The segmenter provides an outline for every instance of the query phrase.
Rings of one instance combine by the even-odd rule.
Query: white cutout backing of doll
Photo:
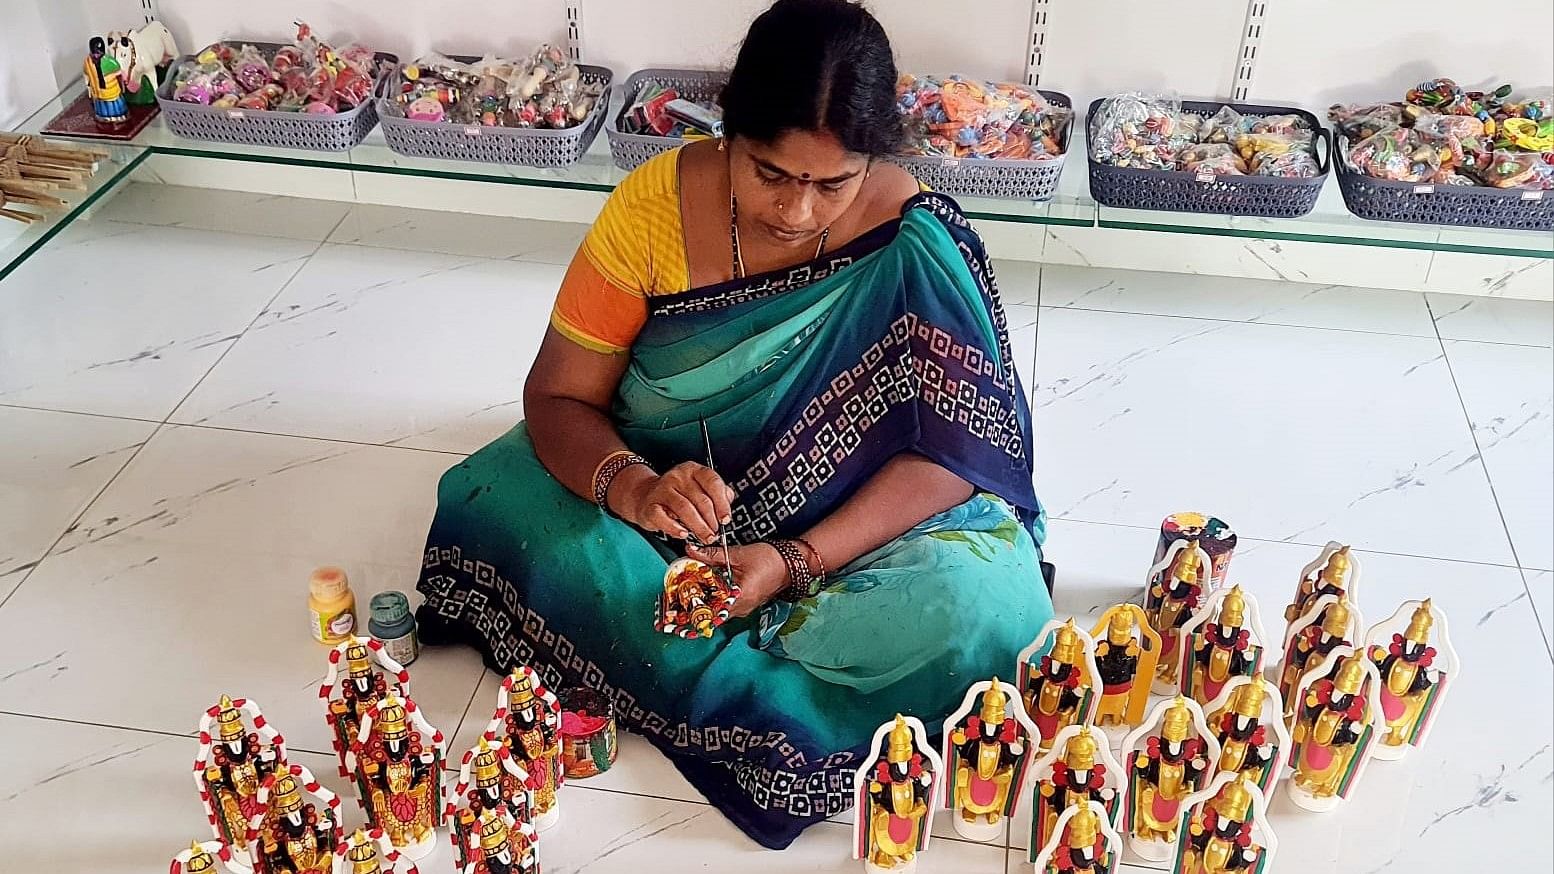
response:
[[[446,758],[445,740],[441,732],[431,725],[424,713],[410,698],[397,696],[391,692],[363,714],[357,740],[359,745],[365,749],[372,732],[372,727],[379,713],[393,702],[404,708],[408,722],[420,731],[423,738],[422,761],[429,761],[430,778],[433,782],[430,792],[434,805],[442,801],[442,766]],[[432,829],[424,839],[398,849],[399,853],[413,862],[426,857],[435,850],[438,830],[442,823],[442,812],[433,807]],[[348,754],[352,776],[359,788],[359,762],[354,751]],[[363,798],[363,807],[370,809],[369,800]]]
[[[1168,575],[1178,555],[1197,541],[1189,539],[1178,539],[1170,545],[1161,559],[1150,566],[1146,579],[1143,601],[1146,614],[1151,612],[1149,604],[1151,589]],[[1199,585],[1199,595],[1200,603],[1216,590],[1213,571],[1215,567],[1209,554],[1200,544],[1194,547],[1200,566]],[[1180,664],[1183,635],[1177,630],[1174,647],[1166,643],[1167,635],[1165,629],[1155,628],[1162,639],[1162,649],[1156,665],[1165,665],[1172,662]],[[1176,685],[1151,677],[1152,691],[1156,694],[1177,694]],[[1190,619],[1193,611],[1185,605],[1181,614]]]
[[[1255,597],[1245,590],[1235,586],[1216,590],[1203,600],[1180,631],[1180,646],[1178,674],[1178,692],[1191,698],[1192,659],[1194,655],[1192,645],[1192,636],[1211,620],[1217,620],[1221,605],[1232,591],[1240,591],[1246,610],[1241,628],[1249,632],[1248,647],[1258,647],[1258,656],[1252,660],[1251,675],[1260,675],[1269,660],[1268,638],[1260,620],[1259,606]],[[1217,696],[1217,692],[1205,695],[1206,700],[1197,702],[1203,704]]]
[[[1204,712],[1196,702],[1183,695],[1159,701],[1140,725],[1125,737],[1121,750],[1126,767],[1127,794],[1124,800],[1130,809],[1141,801],[1133,784],[1134,763],[1140,751],[1147,749],[1148,739],[1162,732],[1165,715],[1179,701],[1188,708],[1195,734],[1189,736],[1198,738],[1204,746],[1202,757],[1207,762],[1202,778],[1205,786],[1213,777],[1222,751],[1215,735],[1208,726]],[[1130,827],[1126,838],[1128,847],[1139,858],[1153,862],[1167,861],[1174,851],[1176,840],[1144,840],[1137,838]],[[1181,818],[1179,806],[1175,820]],[[1128,819],[1125,810],[1124,823]],[[1189,792],[1182,801],[1191,795]]]
[[[1103,850],[1109,857],[1106,864],[1097,870],[1109,874],[1116,871],[1124,849],[1124,840],[1109,819],[1103,805],[1092,800],[1085,804],[1097,818]],[[1032,866],[1035,874],[1045,874],[1046,867],[1056,852],[1067,846],[1065,832],[1068,824],[1078,813],[1080,805],[1072,805],[1059,816],[1054,826],[1054,834],[1046,846],[1033,851]]]
[[[1303,676],[1295,691],[1296,723],[1303,717],[1307,692],[1312,685],[1332,675],[1336,680],[1336,672],[1341,660],[1347,656],[1358,655],[1366,674],[1361,695],[1365,698],[1370,724],[1369,737],[1362,740],[1350,765],[1352,771],[1345,787],[1332,797],[1319,797],[1297,785],[1296,779],[1299,763],[1293,724],[1291,730],[1292,738],[1290,758],[1287,762],[1286,787],[1290,799],[1297,807],[1314,812],[1326,812],[1341,806],[1359,782],[1371,759],[1384,727],[1379,690],[1381,677],[1363,651],[1352,647],[1343,646],[1336,648]]]
[[[866,860],[868,841],[869,817],[864,803],[876,764],[886,758],[886,740],[895,726],[896,718],[891,718],[877,728],[870,743],[869,752],[863,763],[854,773],[854,795],[857,802],[853,826],[853,841],[852,858],[864,861],[864,867],[867,872],[884,871]],[[926,808],[920,830],[919,854],[928,848],[932,832],[932,821],[938,802],[940,789],[939,782],[946,778],[945,764],[939,754],[929,743],[925,726],[918,717],[901,715],[901,719],[912,732],[915,753],[922,755],[932,773],[926,789]],[[912,863],[889,869],[890,874],[908,874],[915,869],[915,856]]]
[[[1251,842],[1262,847],[1256,866],[1246,870],[1243,874],[1266,874],[1273,871],[1273,863],[1277,849],[1277,838],[1267,819],[1269,801],[1266,795],[1248,781],[1251,803]],[[1188,797],[1183,803],[1182,814],[1178,830],[1180,835],[1187,832],[1194,809],[1213,800],[1223,787],[1237,781],[1236,774],[1222,773],[1211,779],[1203,790]],[[1184,856],[1187,849],[1187,841],[1179,841],[1174,851],[1175,860],[1172,871],[1177,872],[1183,870]]]
[[[1237,690],[1253,683],[1258,683],[1264,688],[1265,696],[1261,706],[1260,723],[1272,737],[1264,742],[1271,742],[1276,748],[1265,775],[1256,781],[1260,790],[1266,795],[1271,792],[1283,773],[1292,742],[1290,733],[1284,721],[1284,703],[1276,685],[1260,674],[1255,677],[1236,677],[1227,682],[1220,694],[1204,710],[1209,726],[1217,734],[1220,728],[1214,715],[1227,710]],[[1225,745],[1221,743],[1221,756]]]
[[[1384,736],[1391,728],[1382,727],[1373,754],[1378,760],[1397,761],[1406,757],[1410,748],[1419,748],[1425,744],[1447,695],[1461,669],[1459,657],[1451,643],[1446,616],[1432,601],[1430,605],[1432,624],[1427,645],[1434,648],[1435,656],[1429,669],[1434,671],[1437,688],[1420,717],[1410,742],[1396,746],[1385,743]],[[1389,650],[1393,634],[1405,633],[1415,610],[1424,605],[1423,601],[1411,600],[1403,603],[1393,615],[1371,627],[1365,634],[1365,653],[1368,660],[1377,665],[1379,676],[1380,668],[1370,649],[1374,646]],[[1384,709],[1389,703],[1390,695],[1383,675],[1380,693]]]
[[[992,679],[973,684],[968,690],[960,707],[949,715],[943,724],[942,760],[946,768],[941,784],[941,806],[952,818],[952,824],[957,833],[968,840],[983,842],[996,840],[1004,834],[1004,825],[1017,811],[1041,743],[1040,732],[1024,709],[1019,689],[1013,684],[999,680],[1000,690],[1006,695],[1005,718],[1013,718],[1024,734],[1024,749],[1015,767],[1003,820],[998,823],[966,823],[953,807],[958,764],[951,740],[951,732],[973,714],[980,712],[981,697],[992,688]]]
[[[1075,621],[1071,618],[1066,620],[1052,619],[1044,626],[1033,641],[1020,652],[1017,661],[1017,685],[1020,690],[1022,704],[1024,694],[1030,683],[1041,674],[1040,661],[1043,656],[1049,655],[1058,630]],[[1080,681],[1090,687],[1088,701],[1081,701],[1073,723],[1077,725],[1092,724],[1101,696],[1100,672],[1095,660],[1095,640],[1088,632],[1074,624],[1073,628],[1080,643],[1083,656],[1080,666],[1084,674]],[[1044,733],[1042,740],[1043,746],[1049,738]],[[1054,736],[1059,732],[1053,731],[1050,735]]]
[[[1033,763],[1030,774],[1032,794],[1031,839],[1028,845],[1028,860],[1035,862],[1037,853],[1045,842],[1037,839],[1042,811],[1039,795],[1041,786],[1052,779],[1055,763],[1065,762],[1069,742],[1088,728],[1096,742],[1096,764],[1104,766],[1102,790],[1111,790],[1111,798],[1102,805],[1110,808],[1104,818],[1113,826],[1120,820],[1127,802],[1128,772],[1111,751],[1112,738],[1103,727],[1091,725],[1072,725],[1063,729],[1055,736],[1050,750]],[[1053,826],[1061,834],[1060,826]]]

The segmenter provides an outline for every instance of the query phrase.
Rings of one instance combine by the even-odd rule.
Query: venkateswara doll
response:
[[[996,678],[975,684],[969,689],[961,707],[947,718],[944,724],[946,777],[942,795],[956,832],[971,841],[997,840],[1005,833],[1004,822],[1016,812],[1029,766],[1036,758],[1040,734],[1021,705],[1017,688]]]
[[[1182,835],[1176,854],[1175,874],[1265,874],[1271,870],[1277,842],[1266,818],[1267,799],[1250,778],[1227,773],[1217,776],[1206,790],[1191,797],[1187,803],[1180,829]]]
[[[353,635],[330,650],[328,670],[318,692],[331,732],[333,746],[339,761],[340,777],[351,777],[348,754],[358,735],[362,715],[391,691],[402,698],[410,696],[410,679],[408,671],[387,653],[380,642],[374,639],[361,639]],[[346,670],[344,678],[338,675],[343,662]]]
[[[331,874],[334,849],[341,839],[339,797],[319,784],[308,769],[300,765],[282,762],[260,787],[257,797],[259,811],[249,822],[249,852],[253,869],[260,874]]]
[[[444,759],[444,737],[431,725],[413,700],[390,693],[364,713],[357,743],[352,750],[353,771],[371,826],[384,832],[395,849],[413,861],[423,858],[435,849],[436,829],[441,813],[441,778]]]
[[[234,874],[247,870],[235,864],[236,858],[231,849],[224,841],[217,840],[203,842],[193,841],[189,848],[178,853],[173,859],[169,870],[170,874]]]
[[[854,825],[854,858],[861,859],[868,874],[909,874],[916,869],[917,854],[928,847],[932,816],[938,793],[937,781],[943,777],[944,765],[937,752],[929,746],[925,727],[918,719],[899,715],[875,731],[869,756],[854,775],[857,810]]]
[[[487,734],[478,739],[476,747],[464,754],[457,781],[452,787],[444,809],[444,818],[451,831],[455,852],[456,867],[462,869],[467,862],[466,851],[474,838],[478,838],[478,822],[483,813],[503,807],[516,822],[526,825],[530,823],[531,811],[529,777],[506,746],[495,739],[495,734]]]
[[[563,741],[560,734],[561,712],[557,696],[545,687],[537,673],[527,666],[517,665],[504,680],[498,694],[498,708],[489,731],[502,742],[528,776],[531,820],[537,831],[543,832],[555,824],[560,816],[558,793],[564,778]]]
[[[1161,638],[1162,648],[1158,659],[1154,691],[1159,694],[1175,694],[1179,686],[1178,673],[1181,664],[1182,642],[1180,631],[1212,588],[1210,580],[1211,560],[1207,552],[1194,540],[1178,540],[1170,545],[1160,560],[1151,566],[1146,585],[1144,608],[1151,626]]]
[[[1142,721],[1162,650],[1161,636],[1150,626],[1147,612],[1136,604],[1118,604],[1104,612],[1090,633],[1097,640],[1095,659],[1100,676],[1101,694],[1095,717],[1096,724],[1103,726],[1122,725],[1130,728]]]
[[[257,796],[262,783],[286,757],[285,740],[266,721],[259,706],[251,700],[223,695],[217,704],[207,709],[199,722],[199,745],[193,773],[214,836],[232,850],[232,866],[248,868],[248,827],[250,818],[259,811]]]
[[[1057,820],[1051,840],[1043,847],[1031,850],[1036,874],[1109,874],[1115,870],[1122,853],[1123,841],[1109,820],[1105,808],[1096,801],[1072,804]]]
[[[1103,806],[1108,824],[1118,819],[1126,788],[1125,771],[1110,752],[1110,740],[1104,729],[1092,726],[1070,726],[1057,735],[1050,751],[1035,763],[1032,774],[1034,783],[1030,852],[1033,863],[1038,850],[1050,843],[1058,831],[1058,822],[1064,812],[1075,805],[1094,800]]]
[[[655,609],[655,629],[688,639],[712,637],[713,631],[728,619],[740,593],[739,589],[726,572],[689,558],[681,558],[670,564],[665,573],[664,587]]]
[[[1235,676],[1256,676],[1260,674],[1267,649],[1267,638],[1261,624],[1255,599],[1238,586],[1213,592],[1181,629],[1183,644],[1182,665],[1178,675],[1180,692],[1204,707],[1218,696],[1225,683]]]
[[[1372,753],[1379,759],[1392,760],[1404,759],[1408,749],[1423,746],[1451,682],[1459,670],[1458,658],[1447,635],[1446,617],[1427,600],[1405,602],[1393,616],[1374,627],[1367,634],[1367,654],[1381,677],[1380,699],[1385,721],[1385,731]]]
[[[1202,709],[1190,699],[1178,696],[1158,703],[1143,724],[1125,739],[1123,749],[1129,772],[1124,821],[1129,847],[1142,859],[1158,862],[1170,859],[1175,850],[1183,805],[1187,798],[1206,784],[1221,754],[1217,740],[1208,727]]]
[[[1312,601],[1306,612],[1290,625],[1284,643],[1284,655],[1278,676],[1278,690],[1286,709],[1286,723],[1293,719],[1296,701],[1294,695],[1296,686],[1308,671],[1339,646],[1359,647],[1363,621],[1358,611],[1346,595],[1325,594]]]
[[[370,830],[359,829],[335,847],[333,870],[334,874],[418,874],[418,869],[408,857],[393,846],[386,834],[381,830],[374,828]]]
[[[1333,810],[1349,797],[1368,763],[1380,732],[1386,730],[1380,699],[1381,680],[1374,665],[1361,653],[1349,647],[1339,647],[1304,677],[1296,689],[1299,703],[1292,733],[1291,773],[1287,788],[1291,801],[1301,808],[1318,812]]]
[[[1206,710],[1207,721],[1221,748],[1217,769],[1220,773],[1244,774],[1265,794],[1270,792],[1282,773],[1291,742],[1284,720],[1284,708],[1277,687],[1262,677],[1233,677]]]
[[[502,804],[496,808],[481,811],[467,847],[461,857],[467,860],[457,869],[462,874],[539,874],[537,834],[530,823],[516,820]]]
[[[1340,598],[1347,596],[1351,606],[1358,603],[1357,591],[1360,575],[1360,565],[1348,546],[1329,541],[1318,557],[1304,566],[1292,602],[1285,607],[1284,617],[1287,627],[1306,614],[1320,597],[1330,595]]]
[[[1100,673],[1094,659],[1095,641],[1071,620],[1065,622],[1054,620],[1048,623],[1034,641],[1020,655],[1017,664],[1022,703],[1041,736],[1040,751],[1045,752],[1058,732],[1071,725],[1091,723],[1098,699],[1097,688]]]

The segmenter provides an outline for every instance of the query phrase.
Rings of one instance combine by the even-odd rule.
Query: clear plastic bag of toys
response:
[[[1395,127],[1376,133],[1346,148],[1346,159],[1351,167],[1359,173],[1388,180],[1411,182],[1431,181],[1440,169],[1440,157],[1437,149],[1424,141],[1416,131],[1407,128]]]
[[[1319,174],[1319,170],[1312,148],[1312,131],[1300,127],[1289,133],[1248,133],[1240,135],[1236,141],[1236,149],[1249,173],[1282,178],[1312,178]]]
[[[1174,152],[1179,154],[1184,148],[1200,143],[1202,131],[1208,120],[1200,114],[1185,110],[1178,113],[1173,123],[1171,132],[1167,139],[1167,144]]]
[[[218,52],[206,48],[193,62],[182,65],[175,78],[173,97],[176,101],[216,106],[221,105],[235,106],[239,96],[240,86],[220,60]]]
[[[1180,100],[1172,96],[1127,92],[1103,99],[1093,118],[1089,130],[1091,155],[1097,162],[1116,166],[1146,169],[1173,169],[1176,163],[1171,143],[1181,114]]]
[[[1211,173],[1215,175],[1245,175],[1244,163],[1229,143],[1205,143],[1188,146],[1181,151],[1178,157],[1178,169],[1185,171],[1199,173]]]
[[[229,64],[233,76],[241,88],[246,92],[252,92],[261,89],[270,81],[271,73],[270,66],[259,49],[251,44],[243,44]]]
[[[1040,93],[1023,85],[975,80],[957,76],[940,77],[903,74],[897,82],[897,103],[907,134],[905,153],[935,157],[1038,160],[1061,155],[1067,146],[1062,137],[1072,116],[1071,110],[1050,105]]]
[[[1402,126],[1404,118],[1402,108],[1399,104],[1383,103],[1377,104],[1332,105],[1328,111],[1329,120],[1333,122],[1341,135],[1353,142],[1360,140],[1392,127]]]
[[[1229,105],[1223,106],[1199,127],[1199,141],[1207,144],[1234,144],[1248,129],[1247,118]]]
[[[1315,178],[1320,172],[1318,162],[1308,147],[1299,147],[1277,154],[1260,154],[1256,156],[1255,171],[1256,175],[1284,178]]]
[[[1532,152],[1495,150],[1487,164],[1477,175],[1487,184],[1497,188],[1509,189],[1514,188],[1545,190],[1549,188],[1554,177],[1551,171],[1554,166],[1547,163],[1542,155]]]

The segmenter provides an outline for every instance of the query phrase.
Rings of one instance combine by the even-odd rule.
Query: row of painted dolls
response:
[[[995,840],[1031,785],[1031,856],[1038,872],[1112,871],[1124,844],[1149,862],[1176,858],[1180,874],[1267,871],[1276,841],[1263,816],[1264,800],[1287,770],[1290,800],[1308,811],[1330,811],[1348,798],[1370,758],[1396,760],[1424,742],[1459,663],[1447,640],[1445,617],[1428,601],[1407,601],[1391,618],[1365,631],[1353,600],[1360,567],[1347,548],[1332,542],[1305,568],[1288,609],[1281,670],[1264,672],[1269,645],[1253,598],[1236,587],[1211,591],[1210,557],[1192,539],[1171,543],[1150,571],[1145,608],[1126,603],[1109,609],[1088,635],[1071,621],[1050,623],[1018,660],[1018,686],[995,680],[974,685],[960,708],[945,722],[943,752],[928,749],[922,724],[910,718],[880,727],[872,755],[857,776],[856,853],[871,871],[906,871],[926,841],[933,807],[947,810],[958,833],[971,840]],[[1120,744],[1125,767],[1112,758],[1105,725],[1135,727]],[[1175,695],[1144,713],[1151,691]]]
[[[352,637],[331,650],[328,673],[319,690],[341,776],[352,781],[368,825],[351,836],[342,830],[339,797],[319,784],[307,768],[288,760],[284,737],[265,718],[255,701],[224,697],[202,716],[193,773],[215,840],[194,844],[174,858],[170,874],[225,871],[234,874],[416,874],[415,862],[433,852],[439,827],[448,828],[459,874],[538,874],[538,834],[559,819],[558,794],[564,775],[559,702],[530,667],[519,666],[501,683],[495,712],[485,732],[460,763],[456,781],[443,782],[447,742],[410,697],[410,674],[375,641]]]

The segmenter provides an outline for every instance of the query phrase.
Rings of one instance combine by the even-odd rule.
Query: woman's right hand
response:
[[[731,503],[735,494],[710,467],[685,461],[659,476],[643,465],[625,468],[610,486],[606,501],[612,512],[626,521],[644,530],[657,531],[681,540],[693,537],[707,545],[717,540],[719,529],[731,521]]]

